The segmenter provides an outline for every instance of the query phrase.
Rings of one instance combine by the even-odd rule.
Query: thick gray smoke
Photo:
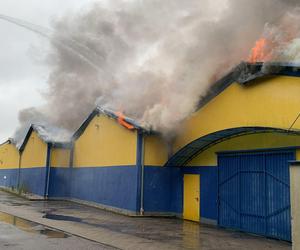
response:
[[[209,87],[215,80],[241,61],[247,59],[255,42],[264,32],[266,26],[279,27],[279,22],[294,10],[299,1],[277,0],[214,0],[136,0],[126,1],[117,0],[104,4],[99,3],[88,7],[79,13],[67,15],[53,23],[54,33],[51,38],[52,44],[51,51],[47,57],[47,62],[51,70],[48,82],[47,105],[36,109],[23,110],[20,114],[20,124],[26,124],[33,120],[44,121],[73,130],[78,126],[96,104],[123,112],[141,123],[166,134],[173,133],[182,120],[194,111],[200,98],[207,92]]]

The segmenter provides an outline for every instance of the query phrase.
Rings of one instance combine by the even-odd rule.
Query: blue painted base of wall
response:
[[[26,192],[42,196],[44,196],[45,187],[46,179],[46,174],[45,167],[39,167],[37,168],[28,168],[20,169],[19,171],[19,168],[13,169],[0,169],[0,186],[17,189],[18,187],[18,181],[21,189]],[[20,178],[20,180],[17,179]]]
[[[53,166],[50,170],[50,178],[49,193],[49,197],[63,198],[64,197],[70,198],[71,196],[71,172],[72,168],[59,168],[55,167],[54,169]]]
[[[155,213],[156,212],[169,213],[176,213],[174,214],[182,213],[182,177],[181,172],[179,168],[162,167],[152,166],[146,166],[144,174],[144,208],[145,212]]]
[[[99,203],[104,205],[135,211],[137,210],[136,205],[137,188],[136,167],[132,166],[122,166],[118,167],[111,167],[89,168],[74,168],[71,173],[71,198],[86,200]]]
[[[25,190],[27,192],[42,196],[44,196],[46,181],[46,167],[39,167],[35,168],[24,168],[20,169],[20,188]]]
[[[137,183],[136,166],[114,166],[112,167],[95,167],[73,168],[51,168],[50,177],[49,197],[67,197],[82,200],[94,202],[104,205],[132,211],[137,211],[136,203],[137,195]]]
[[[94,202],[106,206],[137,212],[139,212],[140,207],[137,207],[139,197],[137,191],[137,168],[134,166],[115,166],[111,167],[95,167],[73,168],[51,168],[50,175],[50,180],[49,197],[61,198],[65,197],[80,200]],[[180,168],[170,168],[146,166],[144,176],[144,208],[145,212],[158,213],[182,213],[182,176]]]
[[[50,174],[49,197],[75,199],[97,203],[106,206],[135,212],[139,212],[139,207],[137,207],[139,196],[137,192],[137,168],[134,166],[114,166],[112,167],[96,167],[74,168],[51,168]],[[217,167],[167,167],[145,166],[144,179],[144,209],[147,214],[163,213],[182,214],[183,208],[183,175],[188,173],[193,174],[200,174],[201,178],[200,185],[200,190],[201,218],[213,220],[217,220]],[[37,168],[21,169],[20,174],[20,187],[31,193],[43,196],[44,194],[46,182],[46,167]],[[8,169],[4,170],[0,170],[0,186],[11,187],[16,188],[18,183],[18,173],[19,169]]]
[[[18,169],[0,169],[0,186],[4,187],[15,188],[17,187],[18,181]]]
[[[213,166],[187,167],[177,168],[179,167],[159,167],[147,166],[145,169],[145,197],[144,195],[145,212],[169,212],[178,214],[182,214],[183,210],[183,174],[199,174],[201,179],[200,182],[200,217],[206,219],[216,221],[218,214],[217,206],[218,186],[217,177],[218,179],[218,168]]]

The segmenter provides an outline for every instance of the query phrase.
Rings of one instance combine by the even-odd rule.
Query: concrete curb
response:
[[[130,250],[135,249],[144,249],[154,250],[163,249],[176,249],[173,245],[158,243],[152,240],[142,239],[138,237],[130,235],[112,231],[107,229],[96,227],[87,226],[87,225],[76,222],[50,220],[42,217],[40,213],[27,209],[21,208],[17,208],[2,204],[0,204],[0,211],[20,218],[26,220],[34,222],[47,227],[51,228],[76,236],[99,243],[113,248]]]
[[[16,196],[19,197],[26,199],[30,201],[42,201],[47,200],[42,196],[40,196],[29,193],[21,193],[16,190],[14,190],[10,188],[4,187],[0,187],[0,190]]]

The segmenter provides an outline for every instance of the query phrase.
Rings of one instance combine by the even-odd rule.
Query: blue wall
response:
[[[64,197],[70,197],[71,185],[71,177],[72,179],[71,172],[72,168],[65,168],[51,167],[50,172],[50,176],[49,193],[49,197],[63,198]]]
[[[212,219],[213,220],[217,220],[218,216],[217,198],[218,196],[218,168],[216,167],[208,166],[210,167],[206,167],[202,166],[204,167],[186,167],[182,168],[182,173],[185,174],[200,174],[200,205],[201,209],[200,214],[202,218]]]
[[[49,197],[67,197],[74,198],[86,201],[90,201],[109,206],[134,211],[139,211],[138,201],[139,197],[137,190],[137,168],[133,166],[115,166],[111,167],[95,167],[73,168],[51,168],[50,177]],[[144,206],[145,212],[163,212],[182,213],[182,176],[180,168],[170,168],[146,166],[144,178]]]
[[[144,183],[144,208],[145,212],[164,212],[181,213],[182,209],[182,194],[180,182],[182,178],[179,168],[160,167],[154,166],[145,166]]]
[[[180,214],[183,212],[183,174],[200,174],[200,195],[201,217],[213,220],[217,220],[218,211],[217,208],[218,184],[217,180],[218,176],[218,167],[184,167],[180,168],[176,167],[159,167],[147,166],[145,169],[145,194],[144,198],[145,212],[170,212]]]
[[[97,167],[75,168],[51,168],[50,175],[49,197],[66,197],[95,202],[100,204],[133,211],[139,211],[137,200],[139,199],[137,192],[137,168],[133,166],[116,166],[112,167]],[[183,209],[183,174],[200,174],[201,177],[200,186],[201,217],[210,219],[217,220],[217,167],[167,167],[145,166],[144,183],[144,208],[145,212],[168,212],[181,214]],[[21,169],[20,185],[25,187],[29,192],[43,196],[44,194],[46,178],[46,167],[36,168]],[[8,169],[4,170],[0,170],[0,186],[16,187],[18,182],[18,169]],[[7,176],[6,180],[2,177]]]
[[[183,211],[183,177],[181,168],[173,168],[172,166],[171,177],[172,186],[171,201],[171,211],[173,211],[181,214]]]
[[[21,168],[20,171],[20,187],[25,189],[26,191],[27,192],[42,196],[44,196],[46,180],[46,167],[38,167],[36,168]]]
[[[129,210],[136,211],[136,187],[137,183],[136,176],[136,167],[130,166],[115,166],[113,167],[109,167],[73,168],[72,172],[71,197],[83,200],[91,201],[106,205]]]
[[[95,167],[73,168],[51,168],[50,177],[49,197],[69,197],[86,201],[96,202],[100,204],[133,211],[136,211],[137,191],[137,173],[136,175],[137,168],[134,166],[114,166],[110,167]]]
[[[24,189],[24,191],[42,196],[44,196],[45,187],[46,179],[46,168],[44,167],[40,167],[38,168],[23,168],[19,170],[20,169],[0,169],[0,186],[17,188],[18,184],[18,178],[20,178],[20,187]],[[6,176],[6,179],[4,179],[4,176]],[[20,172],[20,177],[19,175]]]
[[[0,186],[5,187],[16,188],[18,183],[18,169],[0,169]],[[6,179],[3,178],[6,177]]]

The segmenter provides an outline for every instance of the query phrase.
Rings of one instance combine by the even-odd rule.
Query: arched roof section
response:
[[[197,139],[188,144],[181,149],[171,157],[168,161],[165,166],[183,166],[199,154],[208,148],[214,145],[223,141],[228,140],[234,137],[250,134],[259,133],[283,133],[293,135],[300,135],[300,130],[291,130],[281,129],[269,127],[240,127],[236,128],[232,128],[223,130],[208,134]]]
[[[256,127],[278,128],[283,130],[296,129],[300,129],[300,121],[299,117],[300,111],[300,75],[297,67],[291,66],[286,66],[279,71],[276,67],[273,73],[264,74],[255,70],[249,73],[232,73],[227,76],[221,81],[215,84],[212,89],[199,105],[199,109],[187,119],[183,124],[181,130],[178,134],[173,145],[173,152],[175,153],[182,149],[187,145],[202,137],[222,131],[226,131],[233,128]]]

